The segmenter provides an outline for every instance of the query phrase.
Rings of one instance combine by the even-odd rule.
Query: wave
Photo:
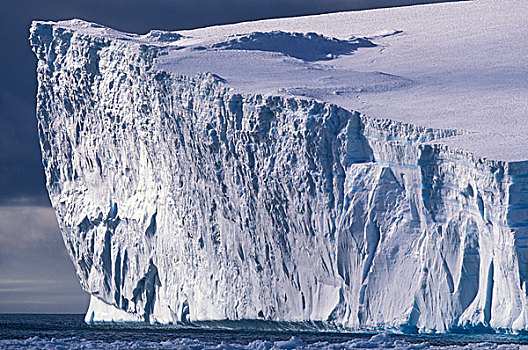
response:
[[[311,344],[307,344],[297,337],[293,337],[289,340],[272,342],[264,340],[257,340],[245,345],[239,344],[204,342],[199,340],[182,338],[158,342],[146,341],[123,341],[107,342],[100,340],[88,340],[76,338],[57,339],[53,338],[49,339],[37,337],[25,339],[12,339],[0,340],[0,349],[53,349],[162,349],[223,350],[264,350],[287,349],[328,350],[365,349],[384,349],[407,350],[432,349],[497,349],[504,350],[525,348],[521,345],[510,344],[476,343],[464,345],[450,345],[444,346],[432,345],[427,342],[413,343],[403,340],[395,339],[386,334],[379,334],[367,339],[355,339],[342,343],[319,342]]]

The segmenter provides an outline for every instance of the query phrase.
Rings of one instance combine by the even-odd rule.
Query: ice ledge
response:
[[[87,324],[100,324],[102,323],[107,324],[111,323],[115,324],[130,323],[145,323],[145,320],[138,315],[124,311],[106,303],[95,296],[91,294],[89,306],[84,319]]]
[[[147,45],[153,47],[174,48],[178,49],[179,41],[185,37],[177,32],[156,30],[152,30],[143,35],[124,32],[92,22],[88,22],[80,19],[73,19],[54,22],[56,21],[42,21],[36,20],[32,21],[29,31],[30,33],[30,44],[35,47],[39,45],[38,38],[43,39],[44,44],[47,38],[49,40],[55,31],[55,35],[64,35],[68,37],[75,35],[85,36],[106,41],[110,40],[129,45]]]
[[[122,45],[158,47],[165,57],[159,59],[156,68],[179,75],[194,76],[199,72],[210,71],[224,78],[229,86],[246,93],[265,93],[301,96],[337,104],[349,110],[357,110],[371,116],[440,129],[453,128],[469,132],[446,141],[452,147],[468,150],[487,159],[510,161],[526,161],[528,124],[524,123],[528,88],[523,75],[528,69],[523,50],[525,35],[517,32],[523,27],[522,15],[527,3],[515,0],[497,5],[491,1],[451,3],[405,8],[330,14],[312,17],[261,21],[175,32],[152,31],[144,35],[125,33],[99,25],[79,20],[55,22],[35,21],[31,31],[53,27],[59,32],[113,41]],[[307,49],[279,40],[277,48],[261,42],[262,36],[275,35],[281,32],[288,36],[309,38],[322,52],[323,61],[312,62],[293,58],[290,50]],[[340,43],[353,37],[365,39],[368,45],[343,55],[332,45],[319,47],[317,37]],[[462,32],[459,18],[465,18],[479,12],[479,20],[467,22]],[[250,40],[242,45],[226,45],[241,36]]]

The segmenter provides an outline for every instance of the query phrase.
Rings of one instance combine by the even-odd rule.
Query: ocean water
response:
[[[528,349],[528,336],[486,334],[413,335],[345,333],[327,332],[309,332],[278,330],[270,331],[182,328],[163,326],[103,325],[88,325],[83,322],[83,315],[27,314],[0,314],[0,349],[190,349],[194,350],[211,349],[253,349],[257,350],[282,349],[436,349]]]

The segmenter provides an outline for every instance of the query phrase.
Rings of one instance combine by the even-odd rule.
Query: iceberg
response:
[[[125,322],[176,324],[259,321],[325,329],[443,332],[464,328],[518,331],[528,329],[528,167],[526,125],[521,124],[527,108],[528,87],[523,49],[502,39],[518,34],[522,45],[522,13],[527,4],[516,0],[500,4],[485,0],[252,22],[177,32],[153,31],[144,35],[125,33],[79,20],[55,22],[33,21],[29,40],[38,60],[37,119],[47,187],[68,250],[83,289],[92,295],[86,323]],[[469,13],[480,14],[466,25],[466,37],[452,24]],[[482,23],[494,28],[500,25],[496,36],[489,36]],[[505,44],[511,49],[507,58],[498,56]],[[457,48],[449,55],[442,54],[450,46]]]

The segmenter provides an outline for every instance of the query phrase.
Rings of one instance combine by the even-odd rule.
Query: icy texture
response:
[[[435,142],[463,132],[426,128],[388,120],[374,119],[327,103],[280,96],[234,93],[216,75],[181,76],[155,68],[156,58],[164,53],[164,34],[159,32],[141,37],[105,31],[103,35],[75,29],[91,26],[80,21],[62,25],[34,22],[30,39],[38,59],[38,123],[48,190],[66,244],[83,288],[93,296],[86,321],[138,321],[168,323],[216,320],[259,320],[313,324],[325,328],[418,330],[444,332],[456,327],[492,327],[518,330],[527,328],[528,246],[526,228],[528,176],[526,163],[487,160]]]
[[[60,339],[44,339],[36,337],[20,340],[0,340],[0,347],[7,350],[11,349],[16,350],[21,348],[28,349],[76,349],[80,348],[87,349],[164,349],[185,350],[189,349],[200,350],[268,350],[291,349],[324,350],[375,349],[415,350],[428,349],[460,349],[475,350],[480,349],[515,350],[523,349],[523,345],[509,344],[477,343],[460,346],[451,345],[447,346],[433,346],[427,343],[412,343],[402,340],[396,340],[385,334],[380,334],[367,339],[354,339],[344,343],[336,343],[320,342],[312,344],[305,344],[301,339],[293,337],[289,340],[272,342],[264,340],[257,340],[245,345],[224,343],[218,344],[189,339],[176,339],[159,342],[145,341],[117,341],[110,343],[97,340],[85,340],[76,338]]]

